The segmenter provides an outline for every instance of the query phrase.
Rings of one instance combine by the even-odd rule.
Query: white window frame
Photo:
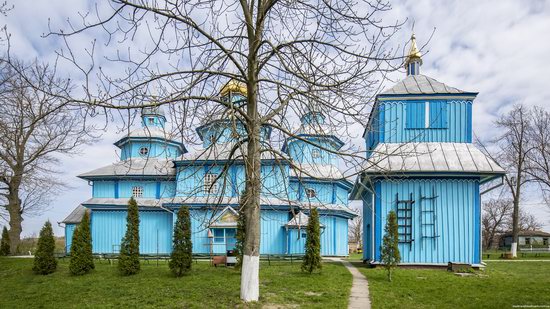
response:
[[[218,178],[218,174],[212,173],[206,173],[204,179],[204,184],[203,191],[206,193],[212,194],[213,193],[217,193],[218,189],[218,184],[217,186],[216,179]]]
[[[132,189],[132,197],[139,198],[143,197],[143,186],[133,186]]]
[[[149,148],[145,146],[141,146],[143,147],[140,147],[139,152],[140,156],[144,157],[148,155],[149,153]]]
[[[425,128],[430,128],[431,119],[430,118],[430,102],[426,101],[425,104]]]
[[[316,190],[312,188],[306,188],[306,197],[309,199],[315,198],[317,195]]]
[[[321,157],[321,153],[320,149],[314,148],[311,153],[312,158],[319,158]]]

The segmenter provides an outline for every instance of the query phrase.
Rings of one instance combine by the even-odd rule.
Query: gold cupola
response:
[[[238,93],[244,96],[247,96],[247,85],[239,81],[232,79],[228,82],[221,88],[220,93],[221,96],[225,96],[229,94],[230,93]]]
[[[405,67],[407,70],[407,75],[419,75],[420,73],[420,67],[422,64],[422,55],[420,51],[417,46],[416,39],[414,33],[413,33],[410,40],[411,44],[410,45],[410,49],[405,61]]]

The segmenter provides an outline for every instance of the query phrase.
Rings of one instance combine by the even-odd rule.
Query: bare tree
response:
[[[363,238],[363,219],[361,211],[359,209],[355,212],[357,213],[357,217],[350,221],[348,233],[349,233],[348,237],[350,243],[355,243],[356,247],[358,250],[361,246],[362,248]]]
[[[502,134],[495,139],[492,143],[490,151],[484,145],[483,147],[486,153],[502,166],[506,170],[506,174],[504,178],[506,186],[512,197],[513,204],[512,221],[512,229],[513,239],[511,249],[513,257],[517,257],[517,252],[518,234],[520,230],[519,220],[520,205],[522,190],[533,180],[527,172],[529,156],[533,149],[533,145],[529,141],[529,133],[531,129],[531,111],[526,107],[522,105],[516,105],[511,111],[503,115],[495,122],[496,126]]]
[[[66,105],[67,101],[63,99],[71,89],[70,81],[56,78],[55,71],[48,66],[35,62],[28,65],[11,59],[10,63],[0,60],[0,216],[9,222],[11,246],[13,253],[17,250],[22,230],[23,217],[42,213],[47,207],[57,191],[62,188],[62,182],[55,179],[56,167],[60,164],[57,154],[71,154],[85,141],[86,131],[82,115],[72,110]]]
[[[85,97],[76,101],[95,107],[123,109],[167,104],[177,113],[189,140],[193,125],[207,122],[222,111],[227,118],[246,128],[243,136],[236,135],[237,142],[227,150],[230,159],[243,160],[246,172],[245,193],[242,204],[247,221],[241,281],[241,298],[246,301],[256,301],[259,295],[260,206],[262,155],[268,154],[281,161],[289,160],[279,149],[262,141],[262,133],[265,127],[272,129],[275,147],[290,137],[315,144],[293,131],[292,120],[309,112],[320,112],[330,116],[325,123],[315,123],[311,127],[321,134],[328,127],[344,136],[353,134],[352,125],[365,122],[371,102],[387,72],[395,70],[394,64],[401,65],[402,57],[395,56],[397,50],[386,48],[386,44],[400,24],[383,24],[384,12],[391,8],[387,1],[286,1],[272,0],[250,1],[171,1],[111,0],[110,8],[97,4],[96,14],[83,14],[80,23],[71,22],[65,31],[50,31],[62,37],[68,43],[59,55],[75,64],[77,69],[83,74]],[[103,55],[111,64],[98,68],[94,54],[96,41],[86,50],[88,58],[80,56],[70,45],[71,36],[95,29],[104,30]],[[230,80],[243,85],[247,97],[241,101],[224,100],[217,91]],[[357,148],[337,149],[315,145],[331,154],[360,160],[364,159]],[[307,175],[315,174],[294,164],[294,167]]]
[[[538,221],[537,217],[527,211],[523,209],[520,209],[518,223],[518,227],[519,231],[536,231],[541,229],[542,228],[542,224]],[[509,221],[507,226],[509,231],[514,229],[511,221]]]
[[[493,199],[483,203],[483,215],[482,219],[483,239],[483,247],[486,249],[494,248],[495,244],[498,244],[499,236],[508,231],[508,227],[511,226],[511,219],[513,211],[513,199]]]
[[[527,172],[529,175],[540,187],[547,205],[550,205],[550,113],[540,107],[535,107],[532,112],[532,123],[529,132],[528,137],[533,148],[529,153],[528,158],[529,156]]]

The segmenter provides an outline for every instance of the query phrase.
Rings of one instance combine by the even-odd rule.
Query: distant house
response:
[[[541,231],[519,231],[519,238],[518,245],[523,247],[530,246],[549,246],[550,242],[550,233],[545,232]],[[500,242],[500,247],[510,247],[512,242],[512,232],[509,232],[502,235]]]

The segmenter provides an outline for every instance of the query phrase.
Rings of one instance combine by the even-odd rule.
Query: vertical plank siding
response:
[[[77,225],[75,224],[66,224],[65,227],[65,252],[66,254],[70,254],[70,250],[72,242],[73,234],[74,236],[74,231]]]

